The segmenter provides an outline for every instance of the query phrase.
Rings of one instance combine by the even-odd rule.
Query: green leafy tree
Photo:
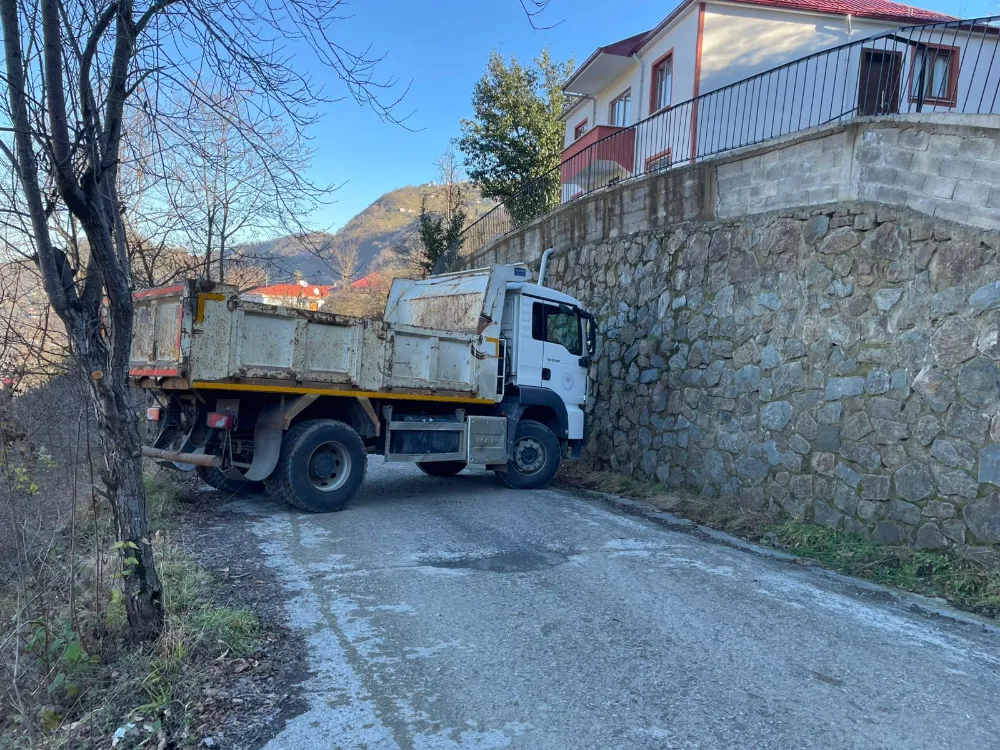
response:
[[[547,50],[543,50],[530,66],[523,66],[512,56],[509,63],[496,50],[491,54],[485,73],[475,87],[473,96],[474,118],[461,121],[462,135],[458,142],[469,178],[480,187],[484,196],[504,201],[516,224],[524,223],[559,202],[559,179],[558,168],[564,140],[564,125],[559,119],[567,98],[560,85],[573,71],[573,62],[560,63],[552,60]]]
[[[456,256],[461,243],[461,236],[466,220],[466,214],[460,203],[450,205],[447,215],[428,211],[426,197],[422,201],[418,230],[420,241],[423,247],[423,256],[419,262],[421,269],[426,273],[431,273],[440,258],[447,254]]]

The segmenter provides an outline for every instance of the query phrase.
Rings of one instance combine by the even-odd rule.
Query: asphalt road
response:
[[[373,461],[364,489],[347,511],[323,516],[298,513],[267,501],[241,504],[265,556],[287,585],[290,622],[307,633],[313,675],[304,686],[311,709],[289,722],[267,748],[277,750],[328,748],[525,748],[529,749],[694,748],[906,748],[1000,748],[1000,636],[980,627],[919,614],[892,600],[800,566],[754,555],[618,512],[602,502],[557,490],[517,493],[484,473],[444,480],[425,477],[414,468]]]

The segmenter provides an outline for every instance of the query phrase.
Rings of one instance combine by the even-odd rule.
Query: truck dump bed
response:
[[[525,269],[499,265],[493,269],[415,280],[396,280],[392,286],[384,320],[375,321],[301,309],[268,305],[242,299],[234,287],[195,280],[186,283],[138,292],[135,296],[130,374],[141,387],[330,392],[334,394],[447,397],[480,401],[498,401],[502,395],[498,392],[499,328],[506,284]]]

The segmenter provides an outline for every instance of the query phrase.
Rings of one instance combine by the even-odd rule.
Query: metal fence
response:
[[[492,238],[505,234],[565,203],[620,182],[669,169],[821,125],[868,116],[937,112],[956,114],[1000,114],[1000,15],[900,28],[809,55],[672,106],[589,144],[584,135],[558,167],[528,182],[462,233],[463,255],[479,250]]]

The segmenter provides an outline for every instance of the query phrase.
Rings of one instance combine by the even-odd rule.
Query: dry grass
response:
[[[201,694],[226,681],[233,670],[251,667],[262,639],[261,625],[249,610],[217,605],[214,579],[178,548],[171,536],[177,510],[178,491],[159,474],[150,475],[146,488],[154,548],[163,584],[166,619],[162,635],[154,644],[140,647],[130,640],[117,574],[114,526],[108,505],[92,493],[91,466],[101,459],[90,442],[78,385],[67,377],[14,399],[0,415],[0,500],[4,530],[0,535],[0,749],[108,747],[114,729],[132,724],[118,748],[197,745],[206,709]]]
[[[117,727],[128,729],[117,747],[193,746],[201,742],[199,700],[203,692],[224,681],[229,671],[250,665],[262,641],[262,627],[253,613],[246,609],[218,606],[213,599],[213,578],[173,543],[168,532],[158,531],[153,541],[163,586],[165,622],[162,634],[150,647],[131,643],[124,610],[107,554],[84,543],[73,586],[77,592],[71,612],[68,593],[52,577],[38,577],[22,586],[38,614],[26,621],[24,601],[17,595],[3,607],[5,640],[2,659],[12,679],[0,697],[0,749],[106,747]],[[147,486],[154,528],[168,526],[177,492],[161,479],[149,479]],[[53,552],[52,565],[59,565],[59,552]],[[6,619],[20,612],[21,618]]]
[[[960,608],[994,617],[1000,616],[1000,568],[949,552],[918,551],[908,547],[883,545],[844,532],[744,508],[739,503],[703,499],[656,483],[644,482],[612,472],[591,469],[579,462],[564,465],[559,474],[560,483],[577,488],[629,497],[689,519],[699,524],[780,549],[815,561],[828,568],[908,591],[945,599]]]
[[[561,483],[576,488],[622,496],[640,500],[658,509],[671,512],[700,524],[746,538],[756,539],[773,524],[774,520],[766,514],[743,506],[738,502],[702,499],[690,493],[667,487],[659,483],[642,481],[613,472],[592,469],[580,462],[564,463],[557,478]]]

